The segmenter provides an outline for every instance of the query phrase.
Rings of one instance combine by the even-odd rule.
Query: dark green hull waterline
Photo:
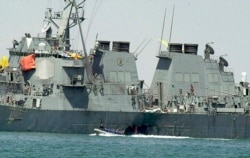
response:
[[[126,129],[128,135],[134,132],[139,134],[156,135],[181,136],[211,138],[250,138],[250,115],[219,114],[214,115],[200,114],[179,114],[157,113],[126,112],[116,112],[70,111],[44,110],[15,108],[13,110],[6,106],[0,106],[0,131],[41,132],[64,133],[89,134],[94,133],[92,129],[99,127],[100,121],[103,121],[106,127],[116,129]]]

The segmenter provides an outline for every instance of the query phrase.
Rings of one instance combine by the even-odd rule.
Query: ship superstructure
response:
[[[212,59],[210,56],[214,54],[213,48],[207,43],[204,53],[204,57],[197,55],[198,48],[198,44],[187,44],[171,43],[168,51],[161,52],[158,57],[159,59],[151,88],[154,89],[155,101],[160,107],[170,112],[210,113],[214,112],[221,113],[248,113],[249,108],[248,83],[244,80],[238,85],[235,84],[233,72],[224,69],[228,66],[228,62],[221,56],[217,59]]]

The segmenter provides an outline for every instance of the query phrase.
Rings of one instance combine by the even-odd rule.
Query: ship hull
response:
[[[250,115],[236,114],[238,115],[228,114],[216,114],[212,115],[202,114],[181,114],[159,113],[126,112],[83,111],[41,110],[35,109],[13,108],[0,105],[0,131],[16,131],[25,132],[25,131],[36,132],[71,133],[88,134],[93,133],[93,129],[99,127],[100,123],[103,123],[106,127],[114,129],[122,129],[129,134],[139,133],[151,135],[187,136],[191,137],[208,138],[250,138]]]

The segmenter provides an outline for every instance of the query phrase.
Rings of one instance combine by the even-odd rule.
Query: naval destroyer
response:
[[[19,41],[13,39],[13,47],[9,49],[9,60],[5,56],[1,60],[0,85],[0,131],[17,131],[71,133],[89,134],[101,125],[107,128],[123,130],[125,134],[138,134],[181,136],[216,138],[250,138],[250,117],[249,113],[250,101],[248,89],[249,85],[244,79],[237,85],[235,84],[233,72],[227,71],[228,62],[222,57],[218,59],[213,59],[214,50],[208,43],[205,47],[204,57],[197,54],[198,50],[198,44],[170,43],[168,51],[161,51],[158,55],[158,62],[150,89],[145,90],[143,80],[139,80],[136,65],[136,57],[129,50],[130,42],[97,40],[93,48],[87,53],[81,28],[81,24],[84,20],[83,14],[79,13],[84,1],[78,4],[73,0],[65,0],[65,6],[63,12],[54,12],[48,8],[45,17],[46,24],[38,36],[34,37],[28,33]],[[82,41],[83,50],[72,50],[70,42],[70,29],[78,25]]]

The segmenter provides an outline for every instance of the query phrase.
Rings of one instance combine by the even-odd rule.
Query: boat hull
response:
[[[123,131],[119,131],[112,129],[107,129],[103,128],[103,129],[98,128],[94,128],[94,132],[97,134],[95,135],[104,134],[119,135],[124,135]]]
[[[134,134],[138,133],[152,135],[186,136],[192,137],[213,138],[250,138],[250,115],[236,114],[238,115],[228,114],[216,114],[212,115],[204,114],[181,114],[159,113],[128,112],[80,111],[47,110],[16,108],[11,108],[7,106],[0,105],[0,131],[17,131],[44,132],[65,133],[69,133],[92,134],[94,128],[98,128],[101,121],[107,128],[125,130],[125,134]]]

